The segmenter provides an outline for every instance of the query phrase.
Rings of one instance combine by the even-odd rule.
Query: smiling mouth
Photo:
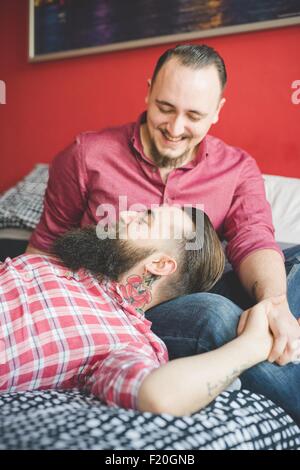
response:
[[[161,131],[164,138],[168,141],[174,143],[178,143],[186,139],[186,137],[184,136],[176,137],[172,137],[163,131]]]

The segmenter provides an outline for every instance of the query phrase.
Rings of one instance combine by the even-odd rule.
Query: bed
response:
[[[27,392],[16,392],[0,394],[0,449],[42,449],[157,450],[170,450],[175,451],[212,449],[221,450],[254,449],[258,450],[275,449],[300,449],[300,429],[282,409],[263,396],[233,387],[224,392],[206,408],[190,416],[179,418],[108,407],[95,398],[73,390],[66,391],[50,390]],[[48,165],[41,164],[36,166],[30,174],[0,197],[0,259],[4,260],[8,256],[13,257],[24,252],[29,238],[41,215],[43,198],[48,178]],[[267,197],[272,207],[277,240],[284,248],[300,242],[300,180],[268,175],[264,175]]]

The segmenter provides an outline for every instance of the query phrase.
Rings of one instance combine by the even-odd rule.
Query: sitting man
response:
[[[77,387],[95,395],[108,404],[158,413],[166,412],[177,415],[195,412],[209,403],[243,371],[267,359],[272,347],[272,337],[269,332],[268,313],[272,305],[281,302],[281,297],[261,302],[244,314],[244,324],[240,336],[216,350],[192,357],[180,358],[169,362],[166,346],[151,330],[151,323],[145,319],[144,312],[151,307],[177,296],[210,289],[221,276],[224,266],[224,256],[220,242],[207,216],[197,209],[190,209],[189,213],[178,207],[162,206],[152,210],[122,213],[114,233],[105,227],[87,227],[68,232],[55,241],[51,257],[34,254],[6,260],[1,267],[0,293],[1,297],[0,330],[0,391],[10,391],[55,388],[67,389]]]

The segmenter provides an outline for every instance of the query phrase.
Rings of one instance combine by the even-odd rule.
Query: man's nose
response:
[[[124,223],[125,224],[129,224],[133,219],[137,217],[138,213],[139,212],[133,211],[121,211],[120,214],[120,221]]]
[[[171,137],[179,137],[183,135],[184,133],[185,126],[184,123],[184,118],[181,116],[175,116],[169,121],[167,129]]]

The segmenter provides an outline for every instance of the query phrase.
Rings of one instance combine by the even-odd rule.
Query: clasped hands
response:
[[[288,364],[289,362],[300,363],[300,319],[297,320],[290,311],[286,295],[282,295],[263,300],[242,313],[238,326],[237,332],[239,337],[246,330],[250,331],[260,339],[264,339],[268,342],[266,338],[266,328],[268,331],[270,350],[267,359],[270,362],[274,362],[281,366]]]

